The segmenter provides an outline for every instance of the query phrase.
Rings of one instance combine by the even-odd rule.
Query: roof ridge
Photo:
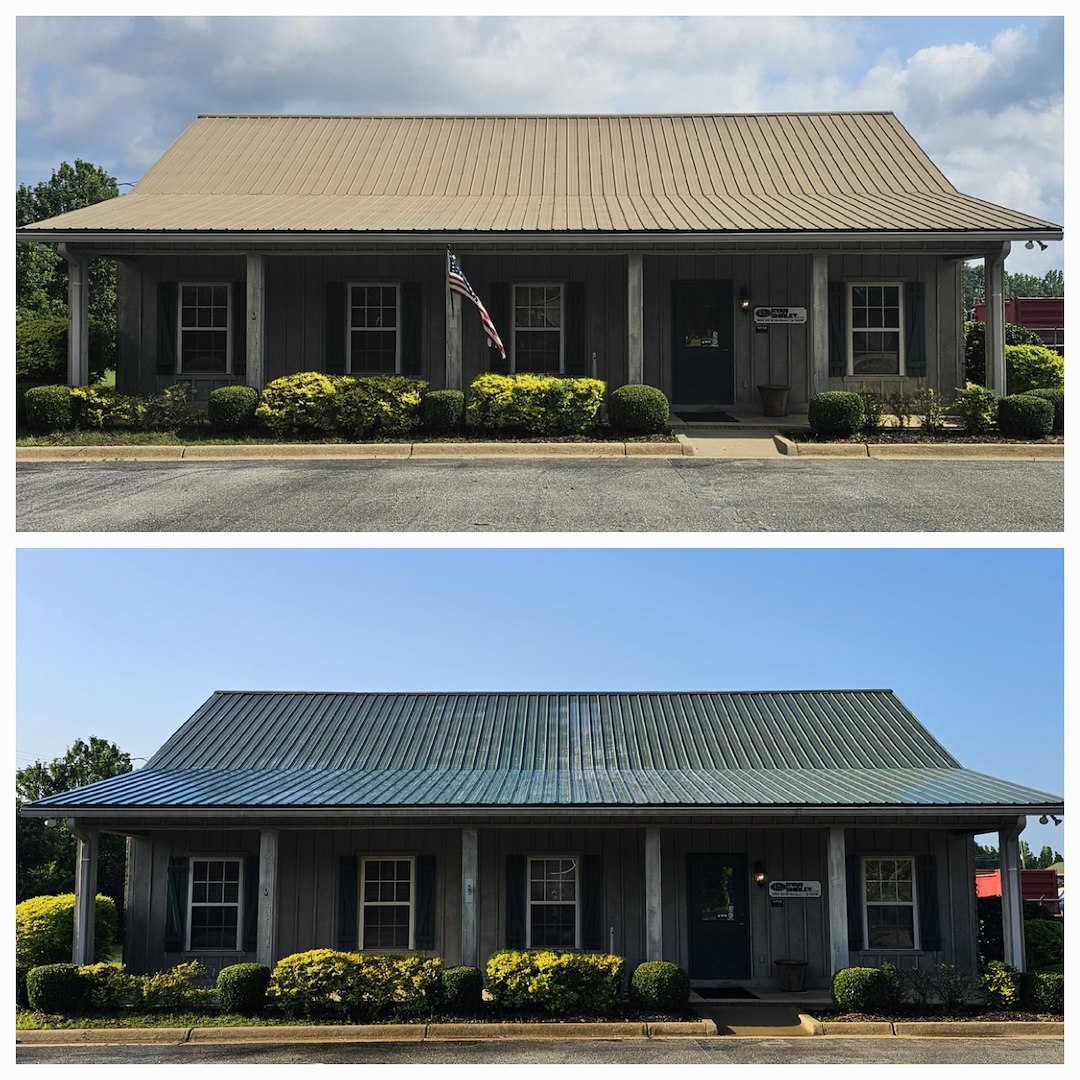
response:
[[[425,120],[442,119],[456,120],[469,119],[623,119],[646,118],[751,117],[786,116],[895,116],[895,111],[886,109],[866,110],[799,110],[704,112],[668,111],[664,112],[556,113],[351,113],[246,113],[230,112],[197,114],[197,119],[372,119],[380,120],[419,119]]]
[[[890,688],[843,687],[835,688],[748,690],[706,690],[684,689],[654,690],[492,690],[427,690],[421,691],[399,690],[302,690],[218,689],[213,694],[308,695],[370,695],[393,696],[504,696],[539,695],[648,696],[663,695],[725,695],[782,694],[896,693]]]

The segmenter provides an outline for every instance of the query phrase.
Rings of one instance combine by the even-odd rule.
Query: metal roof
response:
[[[288,807],[851,806],[1022,806],[1060,804],[1061,798],[962,769],[891,691],[835,691],[716,693],[569,693],[385,694],[226,691],[215,693],[140,770],[33,803],[34,808]]]
[[[532,116],[293,116],[209,115],[196,118],[129,194],[26,227],[19,235],[38,232],[388,232],[423,233],[853,232],[1060,230],[1057,225],[958,193],[891,112],[712,115]]]

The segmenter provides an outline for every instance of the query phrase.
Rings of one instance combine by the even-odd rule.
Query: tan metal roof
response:
[[[1057,229],[1054,224],[959,194],[890,112],[735,115],[341,117],[321,116],[202,116],[195,120],[128,195],[30,226],[27,231],[478,232],[663,232],[1024,230]]]

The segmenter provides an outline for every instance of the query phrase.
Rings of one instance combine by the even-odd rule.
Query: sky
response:
[[[491,15],[370,17],[176,16],[20,16],[16,21],[16,182],[40,183],[62,162],[81,158],[106,168],[128,190],[199,113],[333,113],[337,114],[704,112],[849,110],[892,110],[960,191],[1063,225],[1064,113],[1064,18],[1055,16],[985,14],[1004,6],[987,0],[976,15],[854,16]],[[1054,243],[1044,252],[1016,247],[1006,269],[1041,276],[1064,265],[1063,244]]]
[[[1057,795],[1064,794],[1063,558],[1060,549],[724,548],[412,548],[33,548],[17,552],[16,765],[54,759],[78,738],[104,737],[142,763],[216,690],[459,691],[535,690],[588,691],[892,689],[964,767]],[[1037,854],[1043,843],[1064,854],[1063,829],[1031,820],[1023,836]]]

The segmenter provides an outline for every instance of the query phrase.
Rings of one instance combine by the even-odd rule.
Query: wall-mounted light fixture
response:
[[[1048,820],[1052,820],[1056,826],[1061,825],[1061,820],[1053,814],[1049,815],[1044,814],[1039,817],[1039,823],[1044,825],[1048,824]]]
[[[746,287],[742,287],[740,291],[738,305],[741,312],[745,314],[750,310],[751,304],[750,296]]]
[[[753,878],[754,882],[758,887],[762,887],[766,884],[767,876],[762,862],[759,860],[754,863]]]
[[[1047,245],[1041,241],[1034,241],[1029,239],[1025,244],[1025,248],[1028,250],[1032,250],[1037,242],[1041,251],[1047,250]]]

